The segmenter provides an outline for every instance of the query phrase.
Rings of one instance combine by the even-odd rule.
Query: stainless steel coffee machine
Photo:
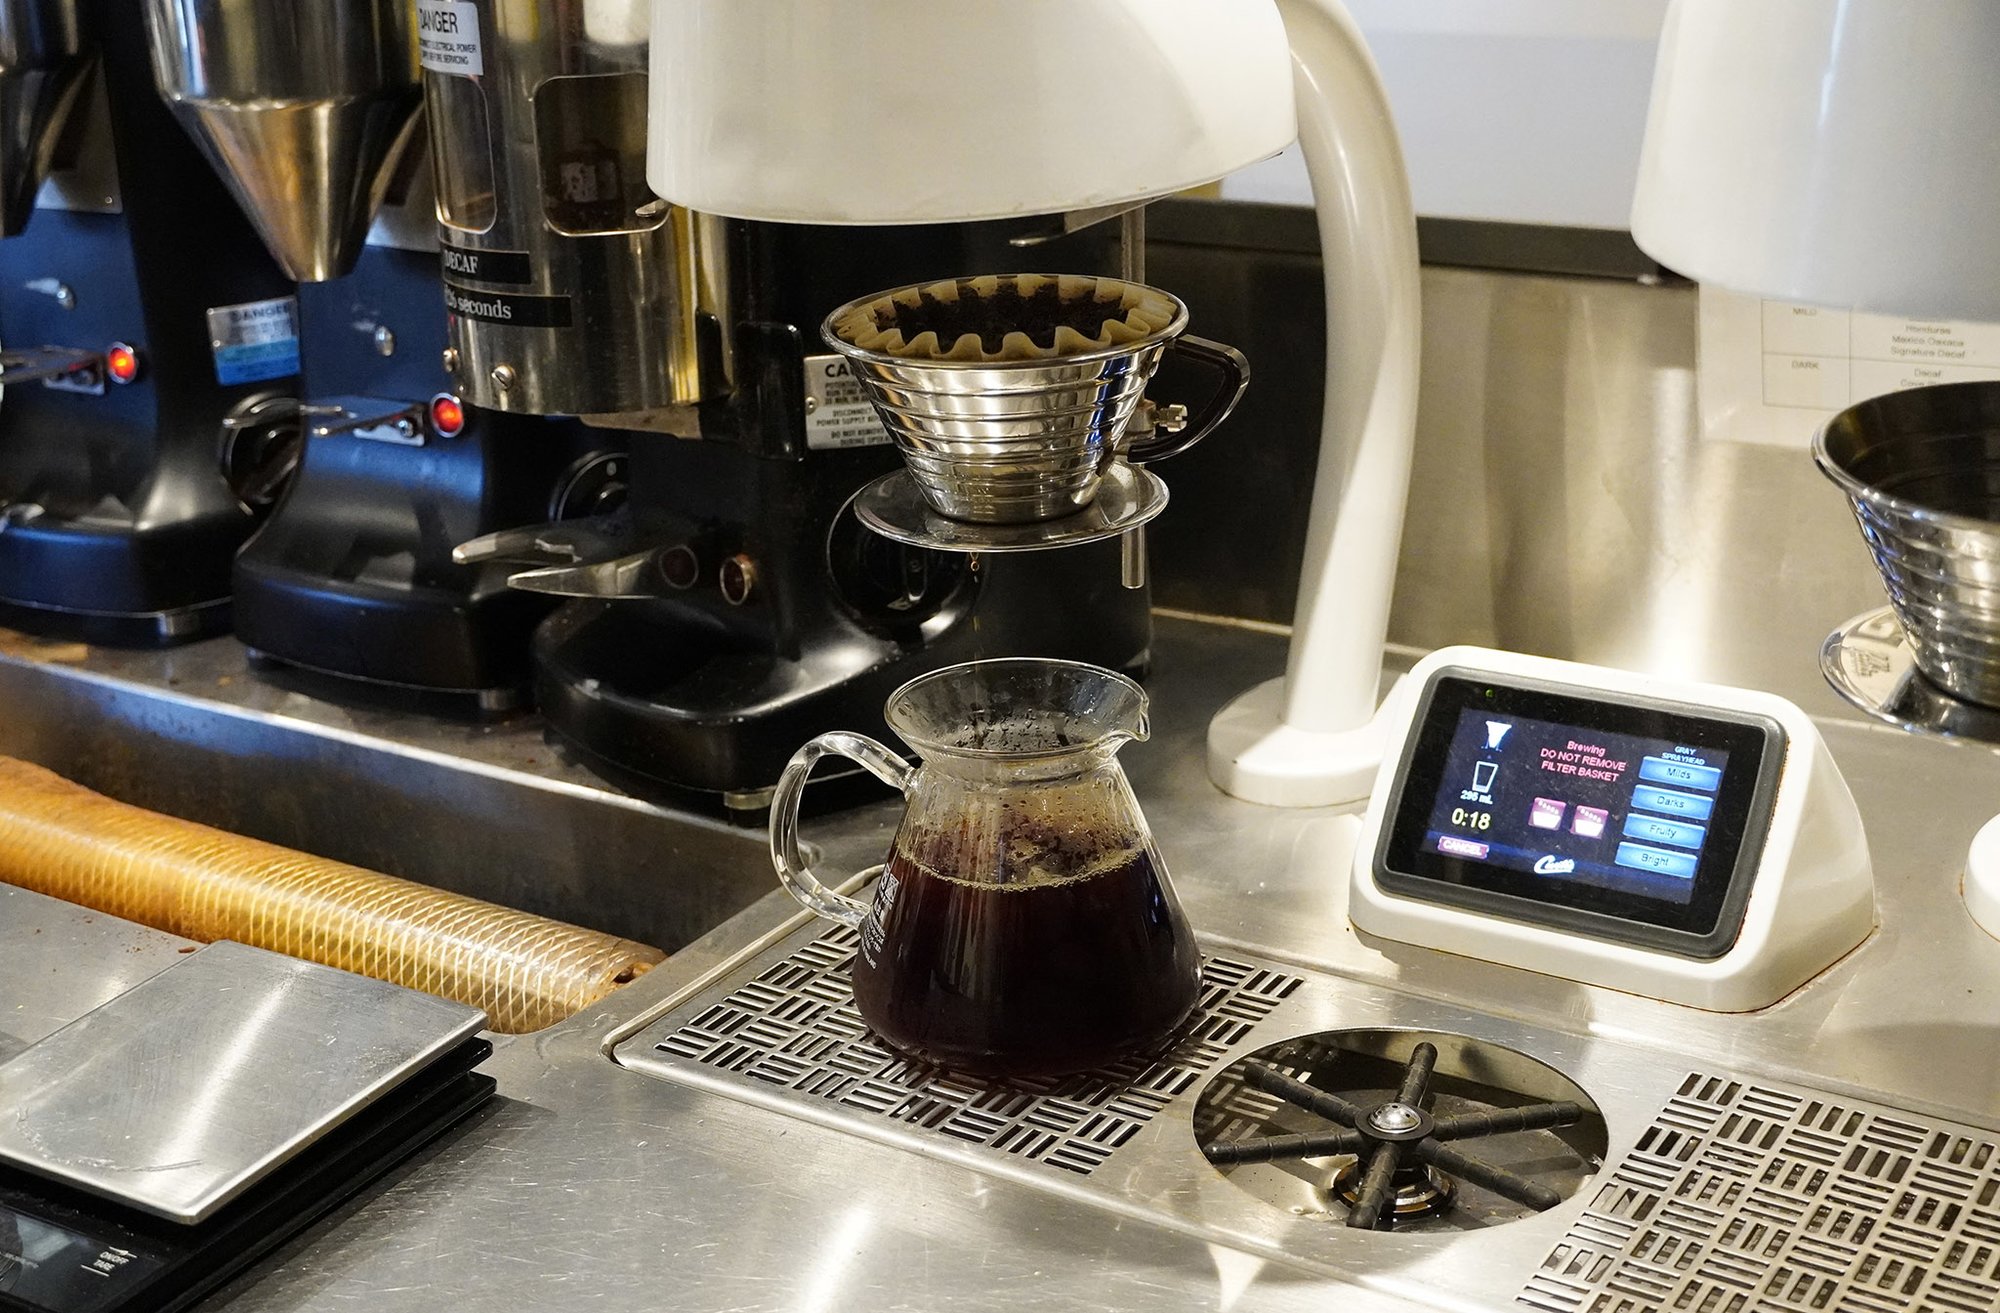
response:
[[[245,421],[297,387],[298,337],[293,288],[151,89],[144,33],[130,7],[111,0],[10,0],[0,6],[0,335],[0,617],[14,627],[105,642],[146,644],[187,639],[228,626],[231,560],[274,495],[288,467],[282,433]]]
[[[309,5],[241,5],[222,0],[148,0],[147,13],[159,90],[299,288],[303,384],[290,413],[306,439],[290,491],[235,564],[237,631],[271,673],[281,667],[342,677],[337,695],[358,692],[354,680],[385,689],[457,695],[488,711],[512,708],[526,685],[528,633],[553,603],[507,587],[504,568],[454,563],[453,545],[484,533],[600,507],[620,489],[621,456],[610,436],[497,413],[454,396],[445,364],[446,333],[417,59],[417,17],[406,0],[329,0]]]
[[[580,524],[494,536],[466,546],[465,559],[517,561],[516,586],[573,598],[536,632],[535,693],[553,731],[596,769],[629,789],[749,810],[761,807],[795,744],[827,728],[877,724],[886,692],[922,670],[967,658],[1026,653],[1074,657],[1129,671],[1145,667],[1151,634],[1146,590],[1121,588],[1118,544],[1107,542],[1054,557],[967,557],[893,543],[864,529],[845,508],[858,488],[898,466],[882,428],[841,360],[819,345],[818,323],[833,306],[878,288],[973,270],[1045,267],[1111,272],[1120,264],[1116,226],[1065,235],[1061,219],[855,230],[724,221],[659,204],[645,186],[647,0],[420,0],[418,11],[436,160],[454,382],[467,401],[511,412],[571,415],[630,434],[629,492],[621,512]]]

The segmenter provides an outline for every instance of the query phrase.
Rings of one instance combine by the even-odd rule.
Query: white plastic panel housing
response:
[[[1443,667],[1460,667],[1490,675],[1497,682],[1528,680],[1563,685],[1581,697],[1610,701],[1626,696],[1766,716],[1782,726],[1788,741],[1763,845],[1735,944],[1718,958],[1696,959],[1397,894],[1383,888],[1377,880],[1378,849],[1422,698],[1413,696],[1392,701],[1397,711],[1351,865],[1349,915],[1357,929],[1373,935],[1712,1011],[1745,1012],[1775,1003],[1862,943],[1876,924],[1872,864],[1862,823],[1851,794],[1812,720],[1792,703],[1767,693],[1670,679],[1482,648],[1454,647],[1431,653],[1412,670],[1407,687],[1420,690]]]

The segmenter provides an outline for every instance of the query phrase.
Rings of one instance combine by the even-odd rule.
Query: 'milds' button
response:
[[[1629,838],[1693,849],[1700,849],[1705,839],[1704,827],[1677,820],[1634,813],[1626,816],[1622,834]]]
[[[1692,764],[1664,757],[1645,757],[1639,772],[1641,780],[1713,791],[1719,787],[1722,773],[1718,768]]]
[[[1694,876],[1698,860],[1695,854],[1663,850],[1631,842],[1624,842],[1619,845],[1615,858],[1616,864],[1630,869],[1680,878],[1690,878]]]

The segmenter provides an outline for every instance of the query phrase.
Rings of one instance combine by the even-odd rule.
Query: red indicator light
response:
[[[119,384],[129,384],[138,377],[140,370],[140,359],[136,349],[124,343],[114,343],[105,351],[105,368],[110,379]]]
[[[440,393],[431,400],[429,408],[430,421],[433,431],[441,437],[455,437],[464,429],[466,422],[465,410],[459,399],[450,394]]]

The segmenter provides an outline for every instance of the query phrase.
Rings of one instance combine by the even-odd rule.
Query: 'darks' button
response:
[[[1642,780],[1703,790],[1712,792],[1720,786],[1722,773],[1719,768],[1691,763],[1665,757],[1645,757],[1642,762],[1639,774]]]
[[[1710,797],[1651,786],[1641,785],[1635,788],[1631,805],[1635,808],[1694,821],[1706,821],[1712,813],[1714,800]]]
[[[1682,878],[1693,878],[1698,860],[1697,854],[1664,850],[1633,842],[1623,842],[1619,845],[1614,861],[1620,866],[1649,873]]]

